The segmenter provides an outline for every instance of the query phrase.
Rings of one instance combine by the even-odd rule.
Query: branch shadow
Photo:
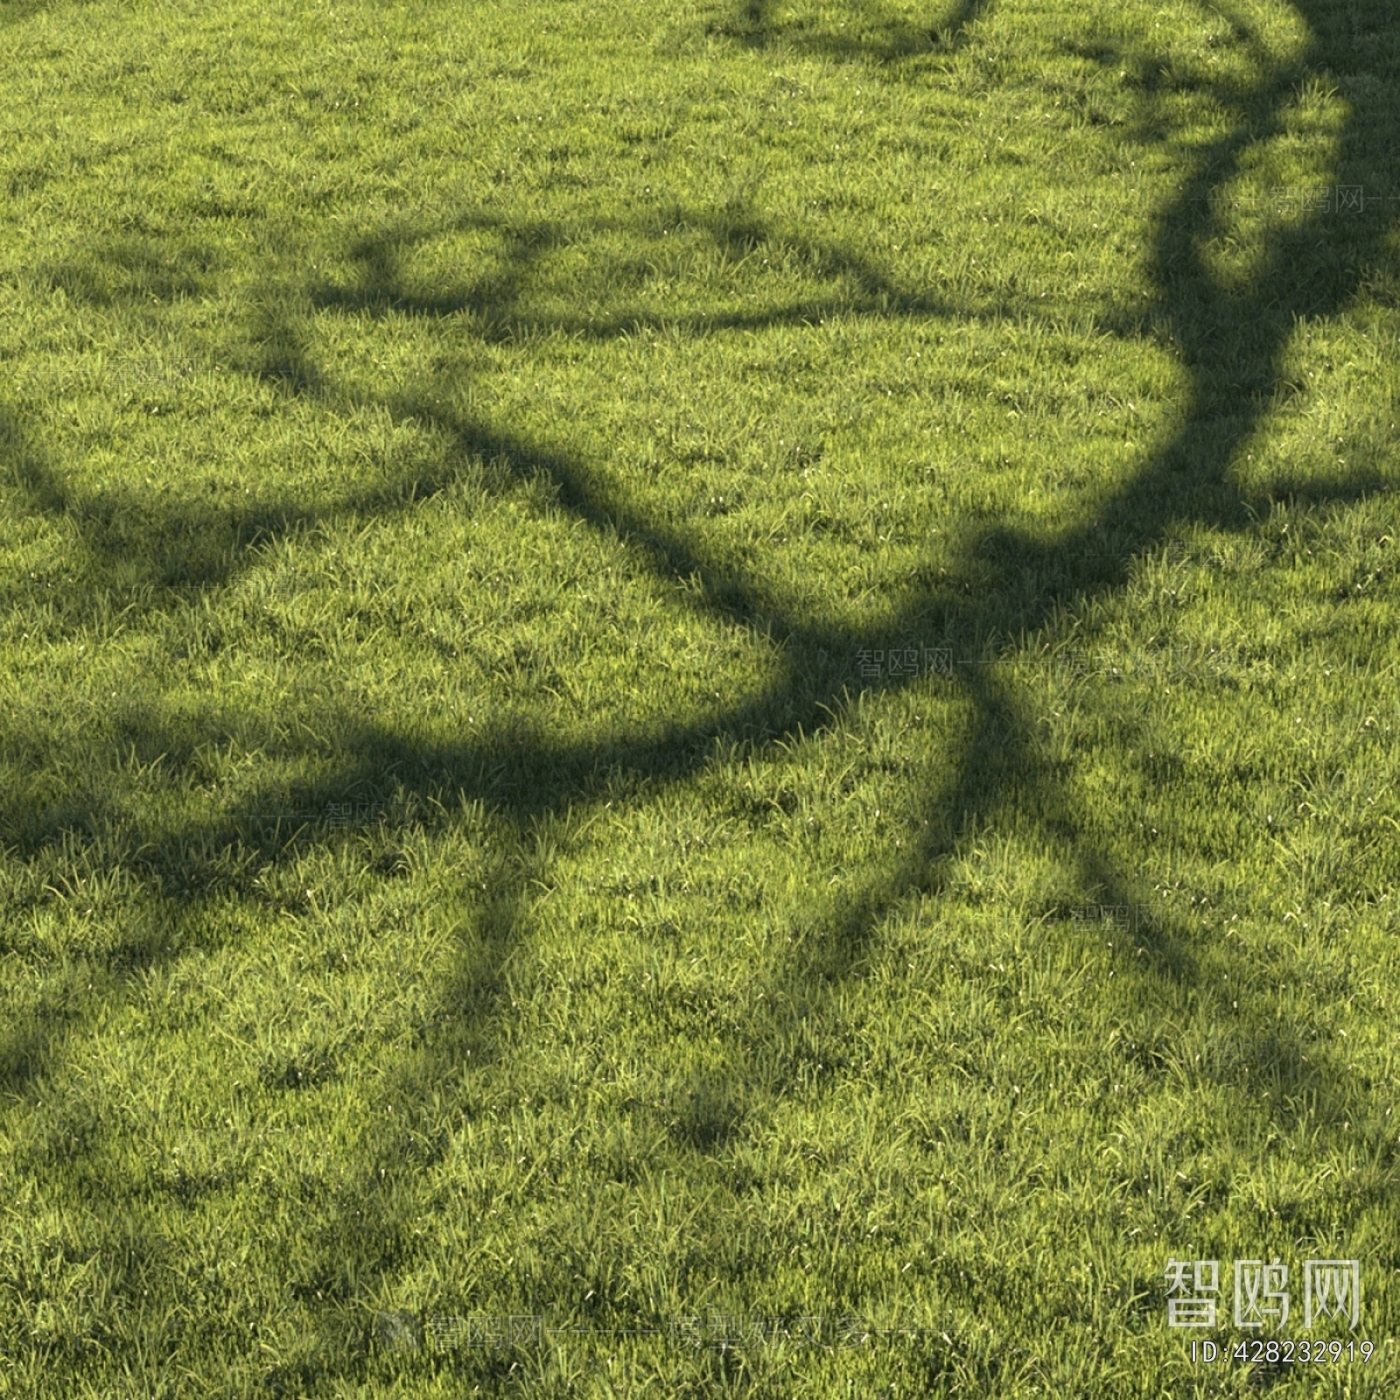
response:
[[[36,15],[45,13],[54,8],[53,0],[0,0],[0,27],[8,27],[20,24]]]
[[[929,54],[952,54],[966,45],[976,24],[990,9],[990,0],[957,0],[948,11],[927,22],[915,22],[891,12],[877,0],[847,0],[850,18],[834,27],[821,27],[802,17],[783,24],[775,20],[773,0],[746,0],[731,19],[711,23],[709,32],[757,50],[780,47],[841,62],[858,61],[886,66]]]
[[[728,208],[711,212],[677,210],[659,231],[666,236],[700,232],[737,265],[761,253],[786,262],[825,287],[822,295],[750,310],[671,314],[632,309],[591,316],[531,313],[528,304],[533,278],[545,253],[569,245],[574,231],[558,223],[513,224],[500,216],[473,212],[429,221],[424,219],[377,237],[357,240],[349,252],[358,272],[351,287],[323,280],[309,288],[313,308],[382,318],[391,314],[435,318],[464,314],[472,318],[472,332],[489,343],[511,344],[541,333],[602,341],[667,330],[699,336],[809,324],[840,314],[904,318],[960,317],[998,320],[1030,310],[1030,303],[1001,302],[983,307],[960,305],[930,292],[902,285],[865,258],[830,243],[775,229],[745,210]],[[465,231],[490,231],[503,245],[500,268],[466,287],[429,294],[405,288],[402,264],[404,251],[431,239]],[[636,222],[592,220],[589,233],[642,232]],[[643,272],[647,265],[638,259],[634,267],[613,265],[612,275]]]
[[[663,331],[697,336],[819,323],[838,314],[910,319],[959,318],[997,323],[1030,312],[1029,301],[970,306],[900,283],[859,255],[822,241],[774,229],[748,212],[729,210],[681,212],[654,232],[665,237],[691,232],[737,263],[761,254],[785,260],[822,293],[747,311],[724,309],[678,316],[640,308],[591,317],[532,312],[529,305],[539,266],[550,252],[567,245],[578,231],[556,223],[515,223],[481,211],[458,212],[449,218],[420,218],[353,242],[348,252],[356,276],[350,285],[315,277],[302,290],[310,310],[381,319],[395,314],[438,322],[465,317],[473,339],[508,345],[546,334],[601,342]],[[137,489],[111,486],[83,492],[66,482],[27,433],[20,415],[0,401],[0,453],[9,479],[34,514],[67,522],[77,537],[67,564],[68,591],[47,601],[75,630],[87,624],[96,591],[117,586],[139,613],[162,606],[169,596],[190,597],[229,584],[258,559],[257,548],[349,518],[403,509],[449,486],[451,476],[384,482],[316,507],[288,500],[228,501],[216,495],[162,501],[156,511]],[[285,305],[287,288],[269,285],[255,300],[242,372],[292,398],[308,398],[335,408],[353,406],[324,380]],[[433,405],[427,395],[404,395],[392,406],[397,418],[439,423],[451,432],[458,462],[505,459],[520,464],[518,478],[539,470],[559,478],[581,503],[583,472],[536,446],[512,439],[483,423],[463,423]],[[409,284],[403,270],[405,252],[435,238],[466,231],[491,233],[498,241],[500,266],[466,285],[426,292]],[[143,276],[131,282],[129,260],[121,252],[110,277],[84,266],[49,268],[48,279],[80,303],[103,306],[143,299],[152,289]],[[646,232],[634,221],[589,226],[592,234]],[[11,584],[3,595],[11,606],[21,606],[26,589]],[[588,519],[602,527],[610,507],[600,501]],[[202,272],[181,291],[208,294]],[[678,568],[686,552],[672,545],[666,551]]]
[[[647,559],[659,579],[701,579],[696,608],[767,631],[783,643],[784,672],[761,692],[712,716],[641,736],[620,732],[569,746],[524,728],[434,746],[408,742],[388,727],[346,715],[342,731],[352,737],[329,780],[250,795],[238,809],[170,833],[148,832],[104,868],[128,870],[170,904],[174,930],[216,892],[232,850],[251,868],[283,861],[297,846],[258,818],[268,808],[314,808],[352,789],[382,793],[386,773],[426,812],[480,803],[520,864],[473,926],[474,952],[443,992],[442,1009],[471,1008],[422,1030],[428,1044],[400,1076],[405,1101],[461,1059],[467,1039],[483,1055],[502,1011],[499,970],[515,945],[523,889],[548,868],[541,826],[597,804],[610,776],[625,770],[664,786],[703,769],[718,743],[764,745],[825,734],[850,708],[845,659],[862,649],[889,650],[917,630],[954,643],[1043,627],[1059,608],[1080,609],[1123,588],[1130,557],[1158,545],[1182,522],[1237,532],[1248,529],[1251,505],[1229,478],[1237,448],[1260,423],[1298,320],[1340,315],[1355,294],[1360,269],[1385,257],[1383,226],[1367,223],[1345,249],[1329,241],[1318,218],[1273,235],[1257,289],[1237,296],[1220,288],[1198,252],[1213,223],[1203,195],[1230,176],[1259,132],[1277,131],[1291,88],[1345,43],[1333,11],[1317,0],[1296,0],[1317,36],[1312,53],[1258,87],[1235,129],[1209,146],[1155,230],[1153,265],[1161,314],[1179,342],[1191,381],[1182,431],[1089,520],[1052,542],[996,525],[967,536],[950,584],[929,589],[879,632],[793,620],[761,584],[601,486],[582,462],[442,408],[432,392],[404,394],[384,403],[395,418],[428,420],[450,437],[456,461],[499,460],[521,479],[540,472],[557,483],[563,508],[595,528],[613,530]],[[825,915],[806,962],[787,974],[801,996],[772,998],[735,1053],[756,1066],[829,1012],[830,993],[867,961],[882,921],[910,893],[936,890],[962,836],[994,824],[1023,787],[1034,789],[1048,811],[1046,835],[1078,865],[1085,883],[1116,904],[1134,900],[1134,879],[1091,848],[1066,798],[1038,758],[1031,725],[1010,683],[976,669],[958,679],[976,718],[949,780],[925,804],[931,833],[895,874]],[[500,339],[547,330],[608,337],[659,324],[638,313],[601,324],[530,315],[525,308],[534,269],[557,240],[550,230],[503,226],[506,270],[461,292],[426,298],[403,286],[398,234],[357,244],[358,285],[313,287],[314,305],[352,315],[406,312],[434,319],[467,313]],[[411,1259],[410,1221],[390,1195],[369,1186],[323,1229],[318,1272],[298,1285],[326,1297],[337,1327],[359,1326],[364,1300]],[[0,423],[0,450],[36,512],[70,521],[92,552],[95,582],[140,541],[110,523],[121,512],[80,503],[10,415]],[[380,514],[403,496],[401,486],[344,498],[331,513],[242,514],[231,545],[203,570],[165,571],[204,591],[251,564],[250,544],[330,519]],[[1227,1014],[1221,993],[1202,985],[1190,933],[1170,927],[1150,940],[1147,962],[1127,957],[1118,993],[1124,1013],[1187,988]],[[290,323],[271,315],[258,331],[264,376],[292,398],[331,401],[336,391]],[[1292,1090],[1342,1102],[1348,1092],[1338,1075],[1273,1023],[1241,1026],[1241,1053],[1272,1056]],[[57,1019],[12,1027],[0,1048],[1,1090],[28,1094],[75,1026]],[[35,822],[13,798],[0,807],[0,830],[31,861],[78,832],[102,841],[118,814],[100,809]],[[813,264],[855,284],[864,315],[958,315],[961,311],[908,296],[856,256],[826,248]],[[1398,119],[1375,101],[1349,124],[1338,161],[1341,174],[1390,163]],[[130,737],[146,752],[191,761],[191,742],[159,715],[131,718]],[[425,1170],[372,1137],[361,1145],[366,1181]],[[772,237],[760,223],[739,219],[710,226],[740,256]],[[1359,472],[1317,500],[1354,500],[1392,488],[1381,472]],[[152,937],[136,949],[145,967],[182,954],[181,939]],[[995,585],[970,599],[956,584],[991,567]],[[27,736],[40,771],[57,760],[37,736]],[[374,1219],[363,1250],[344,1260],[345,1244]],[[697,1159],[723,1148],[723,1135],[695,1141]],[[209,519],[193,512],[181,526],[198,537]],[[891,678],[864,689],[877,696],[908,684]],[[710,332],[750,322],[719,320],[689,327]],[[782,310],[771,325],[812,314],[805,307]]]
[[[48,856],[60,885],[130,873],[165,904],[168,916],[98,952],[108,971],[123,979],[140,976],[190,951],[181,927],[199,924],[203,909],[229,891],[252,895],[262,874],[331,836],[322,814],[350,791],[383,798],[387,777],[403,782],[418,805],[475,793],[504,824],[506,845],[525,850],[536,822],[566,811],[575,800],[593,801],[619,770],[667,780],[696,770],[720,738],[764,739],[781,734],[796,717],[813,726],[814,704],[836,699],[845,677],[833,676],[828,686],[796,705],[791,685],[774,687],[729,714],[648,740],[620,734],[565,750],[519,728],[439,751],[405,746],[394,732],[347,718],[350,759],[325,781],[256,791],[233,809],[171,830],[145,828],[119,836],[125,814],[100,792],[53,798],[42,793],[43,776],[65,766],[62,742],[48,733],[11,728],[6,745],[13,755],[0,811],[6,854],[29,865]],[[45,599],[48,623],[73,636],[113,613],[112,593],[138,618],[160,613],[172,602],[217,592],[258,564],[260,547],[341,521],[378,517],[444,489],[446,479],[390,483],[345,495],[328,510],[275,501],[225,510],[197,500],[151,506],[136,490],[75,491],[26,431],[19,413],[0,408],[0,463],[30,512],[70,529],[78,546],[65,558],[68,586]],[[724,564],[610,498],[579,464],[480,422],[461,420],[426,396],[408,394],[386,404],[396,421],[429,421],[450,435],[454,464],[505,463],[516,480],[544,474],[557,484],[563,506],[600,531],[613,531],[650,557],[659,576],[701,581],[699,610],[739,621],[784,625],[773,604]],[[540,330],[578,332],[579,323],[528,316],[523,310],[532,265],[559,240],[556,231],[529,226],[503,230],[508,272],[459,294],[424,300],[402,289],[398,256],[404,239],[362,240],[352,251],[363,276],[355,290],[314,287],[311,304],[349,314],[450,316],[466,310],[484,317],[488,336],[508,340]],[[341,403],[275,292],[259,300],[250,331],[255,374],[289,398]],[[177,775],[196,769],[204,746],[257,743],[236,715],[222,714],[200,733],[138,705],[115,718],[113,740],[142,764],[162,764]],[[956,310],[898,287],[864,260],[828,246],[799,245],[799,255],[818,277],[855,284],[855,306],[874,315],[952,315]],[[57,1048],[79,1023],[41,1012],[14,1023],[0,1048],[1,1092],[23,1097],[56,1066]],[[774,234],[752,219],[699,215],[692,222],[723,248],[744,253],[776,245]],[[775,325],[846,310],[852,299],[841,296],[771,313],[711,318],[702,328]],[[637,314],[593,331],[610,337],[670,323]],[[108,285],[69,280],[70,295],[111,302]],[[834,645],[845,655],[859,639],[822,634],[807,646]],[[34,602],[34,590],[20,584],[6,590],[13,607]],[[33,891],[16,902],[17,910],[43,901]]]

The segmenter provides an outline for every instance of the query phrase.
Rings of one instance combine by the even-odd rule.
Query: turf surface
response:
[[[1386,0],[631,3],[0,3],[0,1393],[7,1396],[1001,1396],[1394,1395],[1400,1224],[1396,1105],[1400,456],[1400,13]],[[1308,1261],[1355,1261],[1361,1293],[1354,1327],[1341,1294]],[[1187,1296],[1218,1303],[1214,1327],[1169,1326]]]

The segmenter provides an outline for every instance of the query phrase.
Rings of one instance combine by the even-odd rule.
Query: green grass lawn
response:
[[[0,1396],[1158,1397],[1400,1394],[1400,942],[1400,13],[1391,0],[500,0],[496,3],[0,2]],[[1174,1259],[1193,1299],[1219,1301],[1214,1326],[1169,1326]],[[1357,1319],[1325,1284],[1320,1260],[1356,1261]]]

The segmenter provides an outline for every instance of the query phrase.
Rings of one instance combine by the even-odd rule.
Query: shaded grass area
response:
[[[3,285],[13,383],[0,424],[6,475],[5,978],[6,1378],[24,1393],[641,1393],[1183,1394],[1332,1384],[1315,1371],[1193,1372],[1164,1320],[1167,1257],[1359,1257],[1370,1338],[1388,1343],[1393,1239],[1394,438],[1394,233],[1384,203],[1357,216],[1241,217],[1241,194],[1286,181],[1388,187],[1395,28],[1379,7],[1305,5],[1122,21],[1086,50],[1072,8],[943,16],[948,71],[878,72],[916,50],[894,13],[756,11],[737,29],[618,8],[589,40],[494,9],[449,63],[430,17],[342,12],[336,65],[287,43],[311,12],[195,23],[178,58],[73,129],[12,145]],[[28,30],[76,105],[120,63],[140,79],[144,29],[94,8],[76,28]],[[838,1345],[688,1346],[678,1317],[868,1318]],[[446,1347],[436,1319],[547,1313],[548,1346]],[[156,103],[195,108],[180,151],[152,139]],[[1386,1346],[1344,1383],[1383,1394],[1394,1369]],[[214,41],[260,49],[237,73],[213,63]],[[951,177],[914,174],[937,132]],[[1126,927],[1074,917],[1086,904],[1128,910]],[[35,111],[60,101],[22,57]]]
[[[928,6],[887,6],[867,0],[860,3],[814,7],[781,5],[772,0],[747,0],[734,16],[712,22],[710,32],[758,48],[781,47],[808,56],[818,56],[839,62],[859,61],[887,65],[923,55],[953,51],[967,41],[971,27],[989,8],[988,0],[961,0],[930,15]]]

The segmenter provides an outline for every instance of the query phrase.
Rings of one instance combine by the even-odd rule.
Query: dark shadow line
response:
[[[849,0],[852,16],[871,37],[862,37],[832,30],[812,28],[800,20],[786,27],[773,23],[770,0],[743,0],[733,19],[710,23],[708,32],[740,43],[749,48],[763,50],[779,44],[802,53],[816,54],[838,62],[858,61],[887,66],[908,58],[957,52],[969,42],[974,25],[990,11],[990,0],[958,0],[949,12],[930,22],[916,23],[889,13],[877,0]]]

